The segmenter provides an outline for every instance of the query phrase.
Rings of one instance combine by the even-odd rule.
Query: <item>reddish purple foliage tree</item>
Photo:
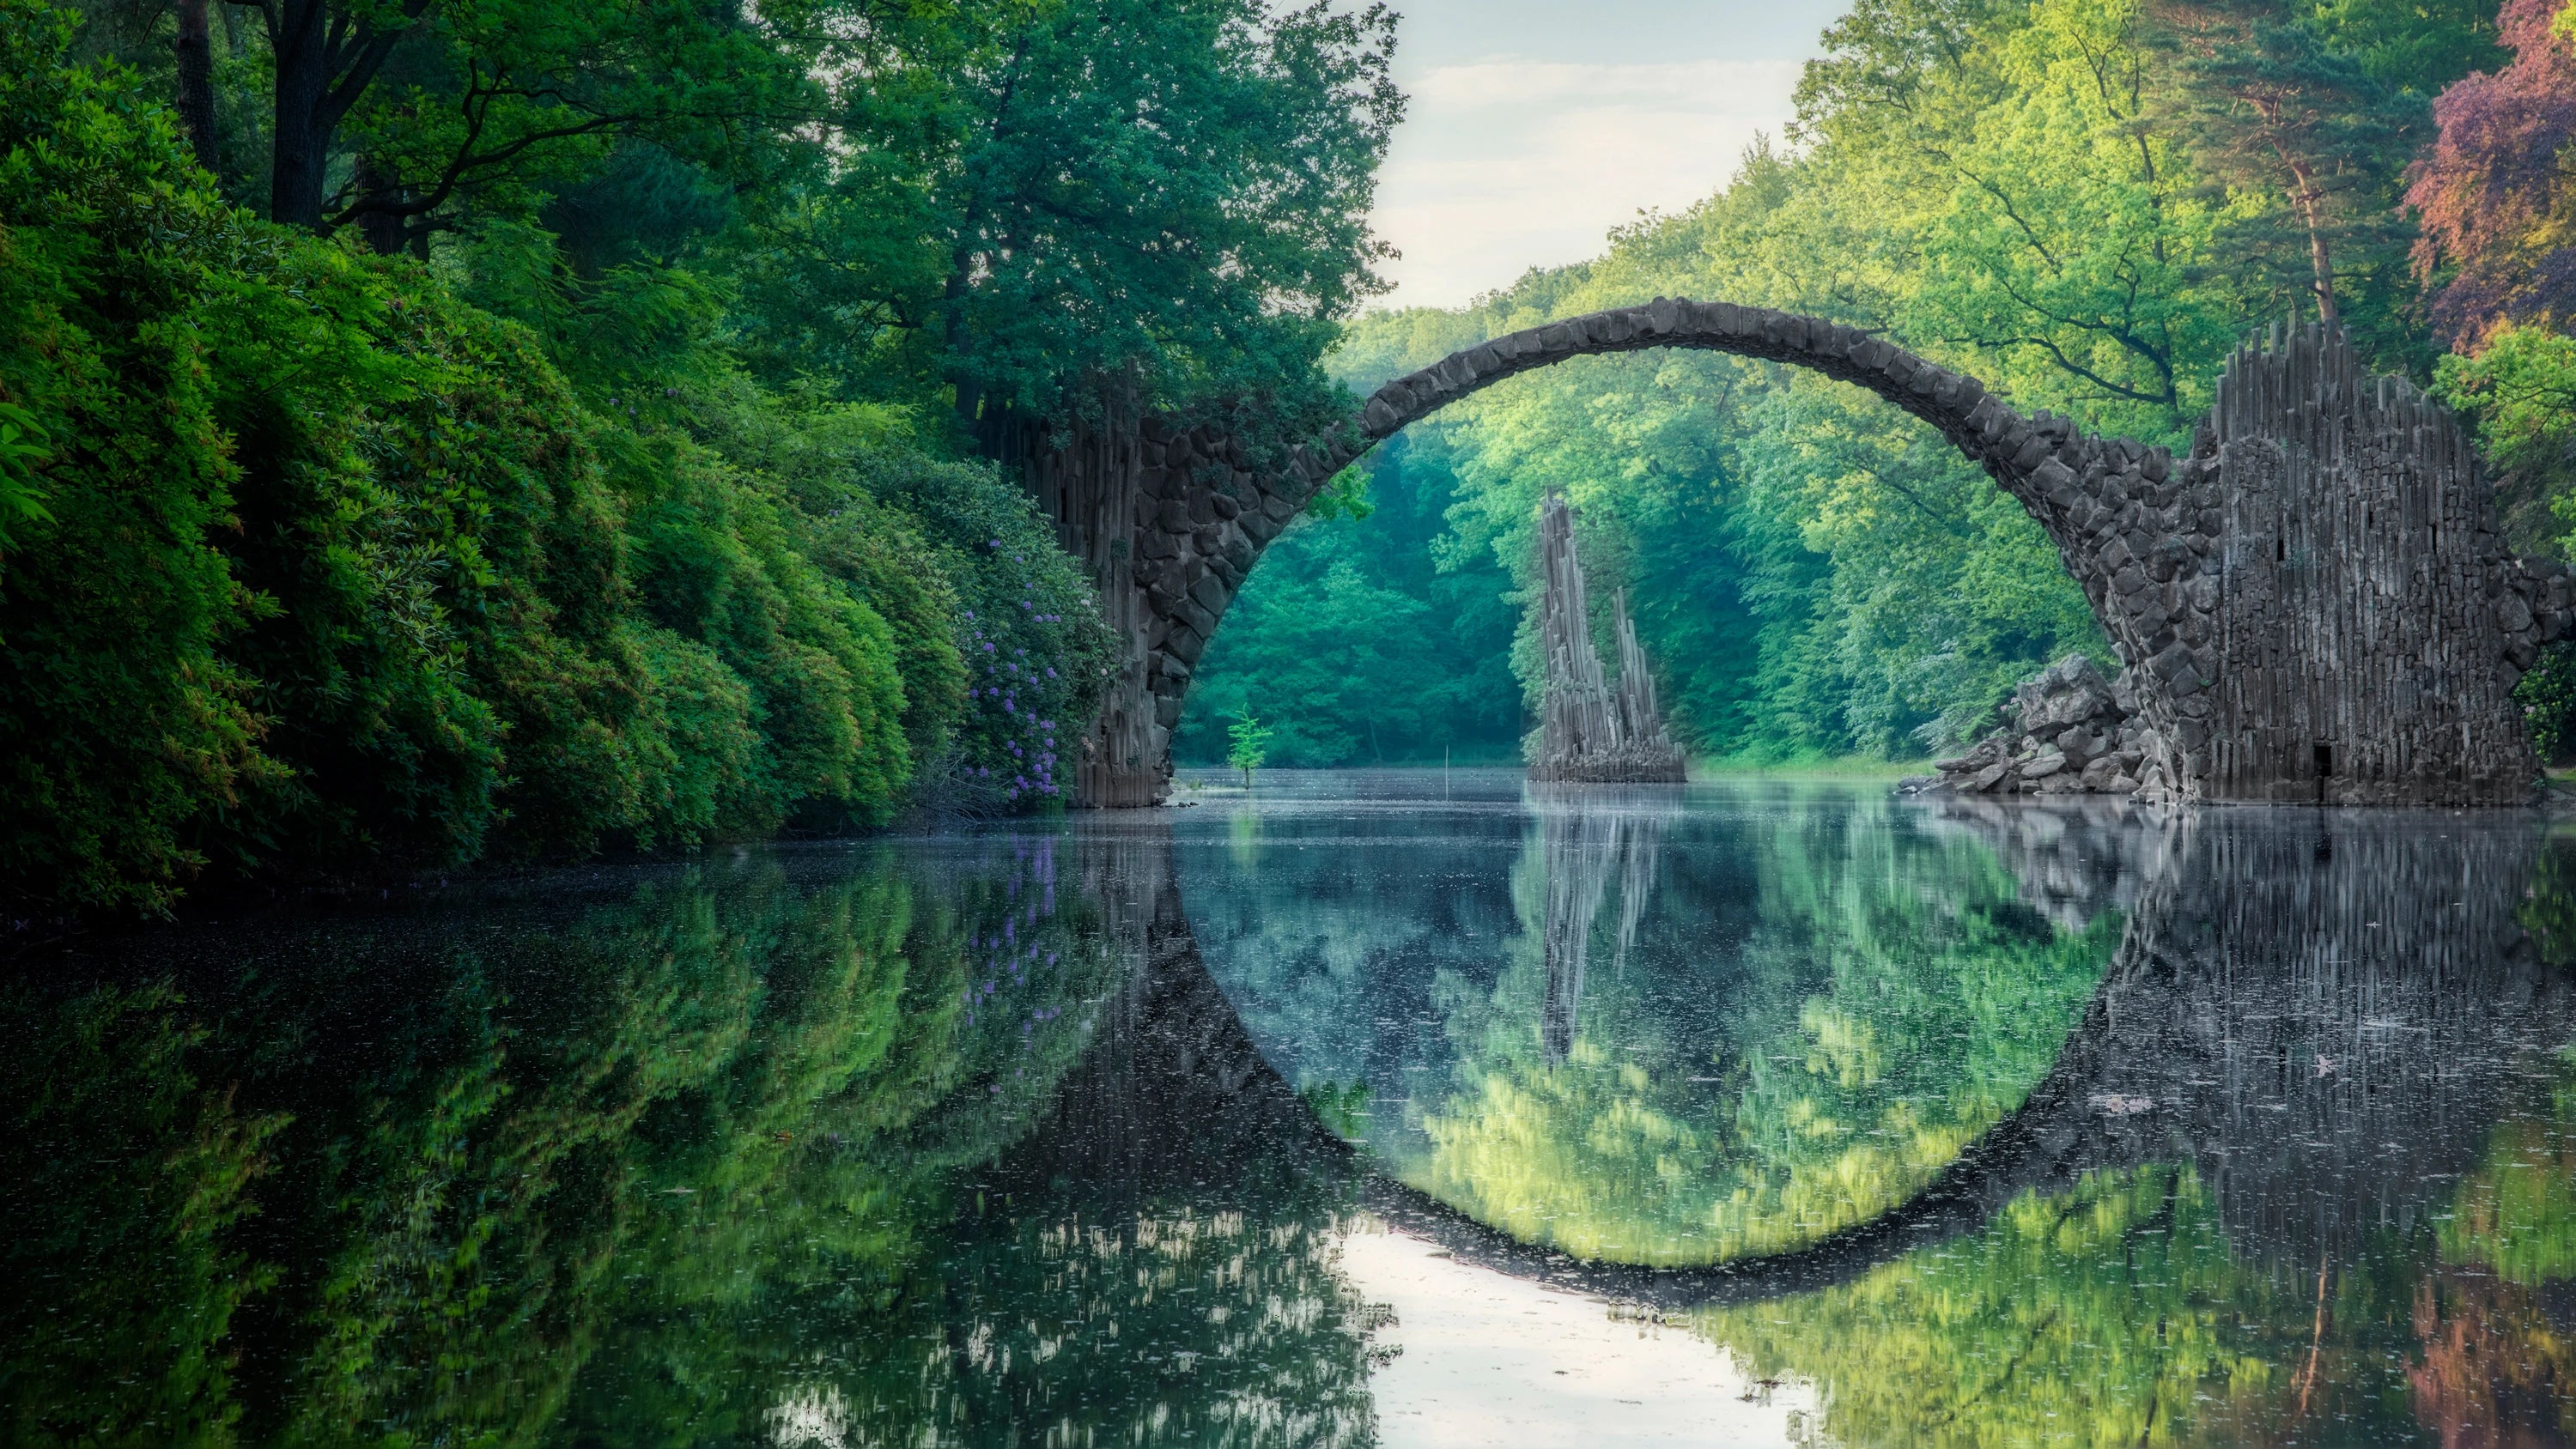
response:
[[[2473,73],[2444,90],[2433,105],[2440,133],[2428,154],[2410,169],[2406,201],[2421,217],[2421,233],[2412,253],[2417,274],[2429,285],[2456,267],[2432,298],[2434,327],[2452,345],[2474,346],[2502,322],[2567,315],[2576,299],[2576,251],[2562,223],[2576,199],[2576,180],[2562,164],[2561,154],[2576,135],[2576,50],[2551,30],[2562,0],[2506,0],[2499,15],[2499,38],[2517,57],[2495,74]]]

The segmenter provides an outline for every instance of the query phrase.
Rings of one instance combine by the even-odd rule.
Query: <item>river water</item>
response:
[[[15,1444],[890,1446],[1837,1444],[2550,1444],[2576,1442],[2576,840],[2543,816],[1902,801],[1881,787],[1754,780],[1665,789],[1548,791],[1497,771],[1191,779],[1191,808],[578,871],[70,943],[25,957],[0,989],[0,1441]]]

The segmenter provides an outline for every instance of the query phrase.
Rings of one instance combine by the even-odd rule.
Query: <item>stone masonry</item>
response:
[[[2527,801],[2540,772],[2510,690],[2542,646],[2568,633],[2574,600],[2566,568],[2503,554],[2482,469],[2454,418],[2398,380],[2366,377],[2342,339],[2311,326],[2236,352],[2189,456],[2080,432],[2064,417],[2021,414],[1971,377],[1929,363],[1878,337],[1815,318],[1732,304],[1663,299],[1497,337],[1378,389],[1355,425],[1264,467],[1228,438],[1145,420],[1133,447],[1075,470],[1031,464],[1032,480],[1077,555],[1090,561],[1131,656],[1084,744],[1079,795],[1093,804],[1152,804],[1168,787],[1170,734],[1206,642],[1262,550],[1336,472],[1406,425],[1501,379],[1574,357],[1678,346],[1780,361],[1861,386],[1925,421],[1981,466],[2042,526],[2119,652],[2138,727],[2140,795],[2152,799],[2492,805]],[[1091,480],[1080,499],[1046,479],[1078,473]]]

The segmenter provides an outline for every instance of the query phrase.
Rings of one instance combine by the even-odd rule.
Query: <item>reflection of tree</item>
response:
[[[2498,1445],[2563,1443],[2576,1438],[2576,1124],[2576,1051],[2563,1051],[2548,1113],[2510,1118],[2490,1134],[2483,1163],[2461,1182],[2450,1215],[2438,1224],[2439,1266],[2415,1286],[2413,1320],[2424,1361],[2411,1373],[2417,1416],[2448,1443]],[[2569,903],[2535,892],[2534,909],[2564,911]]]
[[[2336,1272],[2286,1271],[2248,1256],[2230,1239],[2211,1186],[2190,1167],[2156,1166],[2088,1174],[2067,1192],[2023,1194],[1978,1233],[1906,1255],[1849,1284],[1773,1302],[1700,1312],[1694,1326],[1764,1376],[1813,1379],[1826,1405],[1824,1429],[1843,1443],[1924,1445],[2407,1442],[2415,1437],[2407,1401],[2414,1307],[2404,1239],[2385,1240],[2371,1259]]]
[[[227,1241],[228,1231],[250,1210],[262,1143],[282,1125],[275,1118],[243,1113],[191,1073],[188,1056],[198,1036],[173,1014],[167,990],[105,988],[54,1001],[22,982],[0,990],[9,1050],[0,1053],[0,1096],[12,1109],[0,1130],[0,1324],[0,1440],[15,1445],[217,1446],[230,1443],[241,1404],[229,1381],[233,1318],[270,1277]]]
[[[2187,1170],[2160,1168],[2092,1177],[2060,1197],[2025,1195],[1979,1234],[1893,1262],[1857,1282],[1791,1301],[1702,1313],[1693,1325],[1761,1375],[1811,1377],[1824,1390],[1827,1430],[1851,1442],[1919,1445],[2131,1444],[2172,1442],[2206,1397],[2219,1403],[2265,1390],[2272,1374],[2230,1341],[2244,1286],[2205,1187]]]
[[[1410,1089],[1378,1097],[1368,1145],[1402,1180],[1483,1223],[1585,1258],[1656,1264],[1706,1263],[1792,1248],[1883,1213],[1930,1179],[2044,1075],[2109,958],[2116,921],[2064,933],[2018,903],[2013,882],[1974,841],[1933,839],[1894,826],[1882,805],[1822,800],[1757,823],[1725,822],[1728,839],[1668,843],[1621,818],[1542,813],[1514,880],[1523,931],[1489,986],[1463,967],[1436,971],[1429,1005],[1443,1029],[1441,1073],[1417,1057],[1395,1076]],[[1570,989],[1616,872],[1626,968],[1584,981],[1579,1015]],[[1341,1009],[1364,1019],[1388,1020],[1389,1008],[1360,998]],[[1711,828],[1703,816],[1655,829]]]
[[[1142,847],[1119,874],[1140,907],[1145,964],[1099,1012],[1097,1037],[1036,1132],[970,1176],[976,1207],[955,1224],[942,1251],[914,1268],[915,1289],[857,1335],[871,1375],[848,1393],[862,1442],[1001,1445],[1039,1442],[1329,1446],[1370,1442],[1372,1421],[1365,1385],[1365,1336],[1373,1322],[1337,1271],[1338,1245],[1351,1198],[1345,1153],[1319,1132],[1305,1105],[1263,1061],[1204,968],[1158,853]]]
[[[93,1261],[96,1291],[8,1293],[9,1304],[47,1304],[43,1321],[2,1315],[13,1442],[114,1441],[116,1422],[156,1421],[145,1442],[221,1442],[231,1404],[247,1441],[520,1443],[611,1405],[609,1441],[645,1443],[759,1420],[739,1368],[775,1354],[779,1330],[756,1311],[791,1291],[884,1297],[946,1216],[942,1170],[989,1156],[1019,1133],[1087,1039],[1078,1011],[1113,965],[1082,902],[1051,899],[1050,842],[995,843],[983,860],[913,863],[876,851],[845,871],[754,863],[655,875],[632,898],[585,907],[501,898],[272,932],[204,932],[184,942],[185,958],[131,961],[125,969],[176,987],[76,987],[5,1002],[12,1038],[52,1044],[10,1066],[41,1073],[34,1130],[9,1134],[0,1168],[52,1162],[54,1181],[24,1203],[9,1271],[24,1285]],[[96,1345],[86,1365],[62,1345]]]

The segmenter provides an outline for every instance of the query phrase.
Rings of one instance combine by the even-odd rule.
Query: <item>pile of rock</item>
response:
[[[2132,794],[2150,772],[2155,740],[2135,717],[2137,704],[2125,685],[2108,681],[2086,656],[2072,655],[2021,685],[2000,709],[2004,726],[1958,758],[1937,762],[1938,778],[1921,783],[1920,790],[1983,794]]]

